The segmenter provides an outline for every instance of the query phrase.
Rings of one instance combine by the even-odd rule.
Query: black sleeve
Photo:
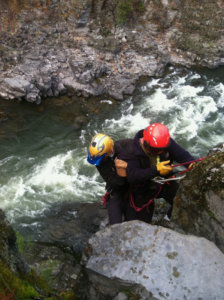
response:
[[[189,162],[195,160],[195,159],[189,152],[184,149],[179,145],[172,139],[171,138],[171,143],[169,147],[169,152],[171,153],[173,160],[179,163]],[[188,164],[184,166],[187,168],[188,168],[189,164]]]
[[[129,162],[128,160],[127,173],[127,181],[130,183],[138,183],[146,181],[154,178],[154,177],[159,175],[159,173],[157,170],[156,165],[155,167],[147,168],[141,168],[139,165],[139,161],[137,160],[130,160]]]
[[[97,168],[102,178],[103,178],[106,183],[106,189],[109,191],[113,190],[114,191],[118,190],[123,187],[126,183],[127,182],[125,177],[121,177],[117,175],[113,160],[109,158],[108,158],[104,160],[103,160],[99,166],[97,166]]]

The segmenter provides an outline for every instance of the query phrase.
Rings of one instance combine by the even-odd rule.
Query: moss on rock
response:
[[[223,151],[219,151],[211,153],[202,161],[197,164],[187,175],[180,185],[180,187],[174,201],[174,207],[172,216],[172,220],[177,226],[177,228],[181,229],[188,233],[199,235],[205,237],[214,242],[224,252],[224,215],[223,211],[224,203],[224,191],[223,187],[224,179],[224,155]]]
[[[10,293],[8,294],[12,294],[16,297],[14,298],[20,300],[31,299],[39,296],[39,294],[34,288],[31,284],[24,279],[19,278],[16,274],[11,271],[6,265],[1,262],[0,263],[0,295],[2,294],[3,295],[6,290]]]

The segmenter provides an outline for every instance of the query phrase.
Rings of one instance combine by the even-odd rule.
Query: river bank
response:
[[[104,1],[58,1],[39,2],[34,0],[30,3],[25,1],[8,4],[5,0],[1,5],[1,21],[3,25],[0,34],[1,45],[0,78],[0,97],[7,99],[24,99],[30,102],[40,103],[45,97],[58,96],[66,93],[84,97],[105,95],[120,100],[134,92],[138,80],[142,77],[161,76],[167,64],[179,64],[185,66],[202,66],[213,68],[223,65],[223,40],[222,35],[223,25],[222,21],[223,7],[220,1],[216,1],[203,7],[192,0],[183,5],[182,1],[151,1],[147,3],[140,1],[129,1],[123,7],[119,1],[108,2]],[[11,14],[17,17],[10,19]],[[192,15],[187,11],[192,9]]]

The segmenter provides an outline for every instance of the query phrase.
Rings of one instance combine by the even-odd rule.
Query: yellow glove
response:
[[[169,174],[172,170],[172,167],[169,165],[170,161],[170,160],[166,161],[165,161],[158,163],[156,167],[157,167],[157,171],[161,174],[160,175],[164,176]]]
[[[194,168],[195,164],[196,163],[191,163],[188,167],[189,170],[193,168]]]

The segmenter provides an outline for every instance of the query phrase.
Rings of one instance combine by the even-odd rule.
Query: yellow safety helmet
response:
[[[89,148],[88,154],[87,161],[91,164],[98,166],[101,162],[104,157],[111,154],[113,149],[114,143],[112,139],[107,135],[101,133],[97,133],[92,139]]]

